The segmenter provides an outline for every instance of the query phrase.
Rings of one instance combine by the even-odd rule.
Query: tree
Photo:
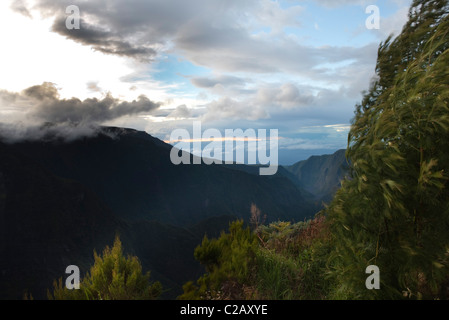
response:
[[[356,109],[348,139],[347,156],[351,164],[351,178],[344,183],[327,210],[336,246],[330,260],[330,272],[341,284],[334,296],[345,298],[400,298],[405,296],[415,298],[447,298],[449,291],[449,194],[447,185],[449,165],[449,1],[433,1],[415,0],[410,10],[409,19],[402,32],[395,40],[389,39],[380,45],[376,70],[377,78]],[[365,267],[376,264],[381,270],[381,290],[367,290],[365,286]]]
[[[133,256],[124,257],[123,253],[122,244],[118,236],[116,238],[112,248],[106,247],[101,257],[94,251],[94,256],[95,262],[86,276],[80,283],[80,290],[70,290],[64,287],[62,279],[54,282],[54,289],[53,294],[48,292],[49,299],[62,300],[148,300],[157,299],[160,295],[162,291],[162,285],[158,282],[150,284],[150,272],[143,274],[141,265],[137,257]]]
[[[255,251],[258,245],[257,237],[251,231],[249,227],[243,228],[244,222],[241,220],[230,223],[229,233],[222,232],[221,236],[217,239],[210,240],[205,236],[201,245],[196,248],[194,254],[195,258],[205,267],[206,273],[197,280],[197,286],[192,282],[188,282],[183,286],[184,292],[179,298],[184,300],[199,299],[221,299],[239,296],[241,299],[241,285],[248,281],[249,274],[255,263]]]

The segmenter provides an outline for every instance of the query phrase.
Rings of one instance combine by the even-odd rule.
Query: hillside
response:
[[[268,213],[268,220],[291,219],[301,220],[314,214],[315,209],[292,183],[280,174],[272,176],[259,176],[249,174],[220,165],[172,165],[169,155],[171,147],[143,132],[129,129],[105,128],[103,132],[95,137],[75,141],[71,143],[51,142],[25,142],[11,146],[14,150],[36,161],[56,176],[77,181],[94,191],[118,216],[128,221],[134,221],[142,218],[180,226],[193,225],[210,216],[233,215],[247,219],[251,203],[256,203],[262,211]]]
[[[349,174],[349,166],[345,154],[346,150],[342,149],[337,151],[333,154],[329,154],[317,156],[312,156],[306,160],[303,160],[289,166],[279,166],[277,175],[285,177],[291,181],[300,191],[303,197],[310,201],[314,202],[317,210],[322,208],[322,202],[329,203],[336,192],[341,186],[341,181]],[[245,172],[254,175],[258,175],[259,171],[259,166],[252,166],[237,164],[235,165],[229,165],[228,168]]]
[[[115,232],[126,226],[117,219],[111,211],[94,193],[78,183],[56,177],[34,162],[13,151],[10,147],[0,144],[0,294],[0,299],[21,299],[23,293],[26,289],[41,298],[52,280],[63,276],[66,267],[71,264],[76,264],[82,269],[86,269],[92,262],[94,249],[100,250],[113,239]]]
[[[120,234],[126,251],[139,257],[145,270],[151,270],[153,279],[161,281],[166,291],[164,298],[174,298],[179,294],[183,283],[199,276],[203,269],[193,256],[193,251],[205,235],[216,236],[237,218],[249,219],[251,203],[256,203],[267,215],[268,221],[283,220],[301,221],[315,214],[314,207],[293,183],[280,174],[271,177],[254,175],[224,166],[191,165],[177,166],[171,164],[169,156],[170,146],[143,132],[118,128],[104,128],[98,136],[65,143],[50,136],[44,141],[9,144],[0,143],[0,266],[0,298],[21,299],[25,290],[29,290],[35,298],[45,298],[46,289],[51,287],[52,280],[65,276],[65,267],[71,264],[79,265],[82,273],[87,271],[93,260],[93,250],[99,252],[112,242],[116,233]]]
[[[347,174],[349,167],[345,155],[345,150],[339,150],[331,155],[313,156],[306,160],[298,162],[290,166],[285,166],[286,170],[294,176],[287,176],[301,188],[312,194],[315,198],[328,203],[341,185],[341,182]]]

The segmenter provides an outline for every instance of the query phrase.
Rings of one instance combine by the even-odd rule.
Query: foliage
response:
[[[329,260],[330,273],[339,283],[338,289],[333,293],[334,297],[342,297],[358,299],[387,299],[404,297],[431,299],[447,297],[449,281],[449,194],[447,187],[449,167],[449,6],[447,1],[414,1],[410,11],[410,18],[402,32],[393,42],[390,38],[380,45],[377,66],[377,78],[356,111],[349,137],[347,155],[352,165],[351,178],[344,183],[327,210],[336,247]],[[369,265],[376,265],[380,268],[381,290],[367,290],[365,286],[365,268]]]
[[[206,273],[197,280],[197,286],[190,282],[184,285],[184,294],[180,296],[180,299],[215,299],[228,297],[234,294],[236,290],[240,291],[242,285],[246,283],[251,271],[252,266],[254,265],[255,253],[258,244],[255,234],[251,232],[250,228],[243,228],[244,222],[240,220],[230,224],[229,233],[222,232],[221,236],[217,239],[208,240],[207,236],[203,239],[202,244],[195,249],[194,255],[197,260],[205,266]],[[240,288],[233,288],[238,284]]]
[[[324,299],[330,283],[326,278],[326,260],[331,249],[330,240],[324,217],[318,217],[310,221],[298,223],[293,225],[288,222],[276,222],[266,226],[262,225],[252,232],[248,228],[243,230],[243,221],[238,221],[231,224],[230,233],[222,233],[219,239],[210,240],[205,238],[201,246],[195,250],[195,256],[206,268],[207,273],[198,280],[196,286],[193,282],[189,282],[184,285],[184,293],[179,299],[268,299],[272,300],[287,299]]]
[[[261,249],[257,251],[257,288],[259,297],[271,300],[288,300],[297,299],[299,293],[297,289],[299,285],[301,277],[301,268],[293,258],[280,255],[273,251]]]
[[[122,244],[117,236],[112,248],[106,247],[101,257],[94,252],[95,262],[90,271],[83,280],[80,281],[80,290],[70,290],[63,286],[62,279],[54,282],[54,289],[53,294],[48,292],[49,299],[62,300],[150,300],[158,298],[162,291],[162,285],[158,282],[150,284],[150,273],[143,274],[141,265],[137,257],[133,256],[124,257],[123,253]]]
[[[351,173],[324,212],[313,220],[294,224],[279,222],[264,226],[259,225],[260,212],[252,208],[252,219],[259,246],[244,246],[254,259],[243,259],[245,249],[235,256],[229,242],[232,237],[227,234],[211,242],[207,238],[195,256],[205,265],[209,273],[198,281],[202,294],[209,288],[217,289],[224,280],[233,277],[251,289],[251,297],[267,299],[447,299],[449,295],[449,192],[449,5],[447,0],[414,0],[409,13],[409,19],[398,38],[390,37],[379,46],[376,77],[361,103],[357,106],[348,139],[347,159],[351,166]],[[367,290],[365,283],[368,276],[365,271],[371,264],[380,268],[380,290]],[[184,289],[194,288],[191,282]]]
[[[332,282],[326,278],[326,261],[332,248],[330,241],[330,236],[325,218],[318,214],[315,219],[294,224],[283,222],[272,223],[268,226],[262,226],[259,230],[263,242],[258,251],[257,272],[257,286],[259,295],[265,299],[277,300],[292,299],[325,299]]]

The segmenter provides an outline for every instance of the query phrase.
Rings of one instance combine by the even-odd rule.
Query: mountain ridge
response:
[[[78,140],[71,143],[47,142],[24,142],[13,145],[14,149],[29,157],[33,158],[57,176],[78,181],[92,189],[103,198],[118,215],[129,219],[143,217],[181,226],[188,224],[194,224],[211,215],[236,214],[244,219],[240,211],[249,212],[251,202],[255,203],[275,220],[280,219],[302,219],[313,214],[315,209],[287,179],[281,175],[267,176],[257,176],[240,173],[220,165],[173,165],[169,160],[170,146],[143,132],[113,128],[107,128],[107,135],[99,135],[93,138]],[[187,214],[194,208],[201,209],[193,214]],[[226,195],[226,201],[222,201],[220,193]],[[242,202],[242,194],[247,194],[246,200]],[[112,131],[114,138],[109,137]]]
[[[333,154],[327,155],[313,156],[305,160],[300,161],[290,166],[283,167],[292,175],[285,175],[294,182],[301,188],[313,195],[317,199],[324,202],[329,202],[335,193],[341,185],[341,181],[348,175],[349,169],[349,165],[345,155],[346,151],[345,149],[340,149]]]

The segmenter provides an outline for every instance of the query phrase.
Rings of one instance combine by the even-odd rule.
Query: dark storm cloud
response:
[[[91,46],[94,50],[113,55],[131,57],[144,61],[148,61],[156,55],[156,51],[152,48],[141,45],[136,45],[124,40],[118,33],[103,30],[96,26],[89,24],[82,19],[80,29],[68,29],[66,26],[66,17],[61,17],[56,19],[51,30],[70,39],[81,44]]]
[[[141,95],[137,99],[130,102],[117,99],[110,94],[106,94],[102,99],[90,98],[83,100],[77,98],[65,99],[61,99],[57,89],[54,84],[46,82],[41,85],[33,86],[24,90],[20,93],[14,93],[3,90],[0,91],[0,112],[2,115],[1,122],[11,124],[9,125],[19,124],[25,128],[29,125],[30,127],[44,123],[51,123],[55,125],[68,124],[73,127],[81,124],[85,128],[123,117],[144,114],[149,114],[160,108],[160,103],[153,102],[148,97]]]
[[[158,108],[160,104],[153,102],[145,96],[141,95],[138,99],[131,102],[121,101],[108,94],[102,99],[92,98],[81,100],[77,98],[65,99],[60,99],[56,87],[50,83],[44,83],[44,84],[31,87],[23,91],[24,99],[28,98],[33,106],[28,113],[34,117],[41,120],[54,123],[64,122],[73,123],[99,123],[119,118],[125,116],[145,113],[149,113]]]
[[[205,2],[199,0],[187,1],[171,0],[163,1],[133,0],[129,1],[111,0],[84,1],[76,0],[63,0],[59,1],[37,0],[32,8],[37,10],[44,16],[54,18],[53,31],[81,44],[90,46],[94,49],[104,53],[135,58],[141,60],[150,61],[156,53],[156,49],[167,42],[187,20],[194,16],[197,8],[207,6]],[[80,29],[66,29],[66,19],[70,16],[64,10],[71,5],[76,5],[80,10],[81,24]]]
[[[327,75],[313,68],[323,63],[336,63],[352,59],[359,65],[372,64],[376,57],[377,44],[360,48],[350,47],[317,47],[307,46],[287,35],[283,30],[288,27],[300,28],[303,9],[300,2],[285,9],[277,2],[266,0],[248,0],[244,1],[230,0],[163,0],[101,0],[91,1],[69,0],[54,1],[48,0],[36,0],[33,9],[39,10],[43,15],[54,18],[53,31],[70,39],[104,53],[150,61],[156,57],[159,51],[170,50],[197,65],[207,67],[218,73],[235,72],[264,73],[281,73],[296,74],[321,80],[326,79]],[[68,30],[65,25],[66,14],[65,8],[70,5],[78,5],[82,20],[80,29]],[[192,79],[193,84],[201,87],[214,86],[203,79]],[[339,5],[357,2],[351,0],[337,1]],[[261,28],[267,28],[272,31],[258,34]],[[322,0],[320,4],[329,5],[331,1]]]
[[[323,61],[331,62],[351,58],[364,60],[365,56],[356,48],[316,48],[305,46],[286,36],[281,30],[286,27],[300,27],[299,18],[302,12],[302,7],[298,5],[284,9],[276,2],[265,0],[250,0],[246,1],[214,0],[207,1],[197,0],[167,0],[163,1],[149,0],[138,0],[124,1],[116,0],[80,1],[64,0],[60,1],[38,0],[35,7],[47,16],[53,16],[55,20],[53,30],[61,35],[105,53],[150,60],[156,55],[158,50],[169,44],[191,62],[217,70],[232,72],[236,71],[261,73],[284,72],[302,73]],[[67,15],[64,10],[69,5],[79,5],[82,20],[81,30],[69,30],[64,26]],[[261,27],[269,27],[274,33],[263,36],[255,36],[254,31]]]
[[[106,94],[102,99],[92,98],[82,100],[77,98],[61,99],[58,91],[54,84],[46,82],[41,85],[32,86],[19,93],[0,90],[0,137],[1,141],[14,142],[25,140],[36,140],[52,138],[61,138],[68,141],[77,139],[81,137],[95,135],[101,130],[100,125],[105,122],[128,116],[143,114],[151,114],[159,108],[160,104],[152,101],[143,94],[131,102],[118,100],[110,94]]]
[[[28,88],[23,91],[24,96],[34,99],[38,101],[49,100],[56,100],[59,98],[59,94],[57,89],[54,84],[47,82],[40,85],[33,86]]]

